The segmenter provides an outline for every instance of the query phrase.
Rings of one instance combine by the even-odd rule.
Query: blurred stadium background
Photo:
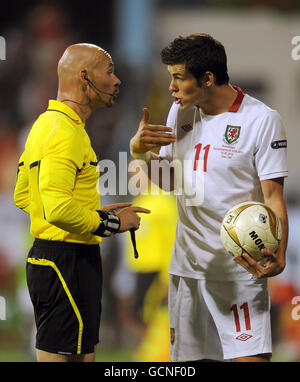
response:
[[[300,121],[300,62],[292,57],[292,38],[300,35],[300,0],[110,0],[90,3],[63,1],[11,1],[1,5],[0,20],[0,35],[6,39],[6,60],[0,62],[0,294],[6,301],[5,320],[0,320],[0,362],[35,361],[33,314],[26,287],[25,272],[25,259],[32,240],[29,231],[28,217],[14,207],[12,197],[19,156],[32,123],[47,106],[48,98],[56,98],[56,64],[64,49],[70,44],[80,42],[95,43],[109,51],[115,61],[116,73],[122,81],[120,97],[113,109],[96,111],[86,126],[99,159],[109,159],[118,164],[119,151],[128,152],[129,139],[137,128],[143,106],[149,106],[153,123],[164,123],[171,101],[168,91],[168,75],[160,60],[159,51],[171,40],[180,34],[207,32],[223,42],[227,51],[230,81],[280,112],[287,127],[289,143],[289,176],[285,189],[290,219],[290,237],[285,271],[280,276],[270,279],[273,324],[274,361],[300,361],[300,323],[293,311],[292,299],[300,294],[300,252],[297,235],[300,228],[299,163]],[[102,249],[104,268],[104,286],[103,315],[100,333],[101,342],[97,352],[97,361],[168,361],[168,327],[166,301],[167,287],[167,269],[174,232],[176,215],[173,196],[141,197],[136,202],[153,210],[152,215],[144,219],[136,239],[141,258],[134,264],[132,250],[127,235],[105,240]],[[111,197],[102,197],[102,205],[112,202],[131,200],[133,196]],[[169,216],[169,222],[162,225],[162,216]]]

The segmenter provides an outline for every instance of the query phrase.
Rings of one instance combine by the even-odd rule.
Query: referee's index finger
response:
[[[105,206],[103,206],[102,210],[112,211],[117,209],[126,208],[124,207],[129,207],[133,204],[131,203],[126,202],[122,203],[117,203]]]
[[[131,207],[134,212],[143,213],[151,213],[151,211],[147,209],[140,207],[136,206],[132,206],[134,207]]]

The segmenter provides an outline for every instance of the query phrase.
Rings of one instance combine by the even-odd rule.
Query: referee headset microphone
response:
[[[106,92],[101,90],[98,88],[96,86],[87,76],[86,73],[83,78],[89,83],[89,85],[93,87],[95,92],[96,92],[99,98],[101,98],[101,94],[100,96],[99,92],[108,95],[113,96],[116,94]],[[63,102],[66,101],[73,102],[79,105],[84,106],[85,106],[89,105],[90,101],[86,104],[83,104],[79,102],[69,99],[65,99],[61,101]]]
[[[98,92],[108,95],[113,96],[115,95],[112,93],[110,93],[103,91],[96,87],[94,83],[85,75],[84,78],[94,89],[97,93]]]

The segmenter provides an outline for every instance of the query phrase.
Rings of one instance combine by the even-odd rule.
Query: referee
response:
[[[47,110],[40,115],[32,127],[26,142],[24,151],[20,158],[14,196],[15,205],[31,215],[31,232],[36,239],[27,257],[27,280],[30,296],[33,304],[37,331],[36,340],[37,360],[42,362],[95,361],[95,346],[99,340],[99,333],[101,309],[102,273],[99,245],[104,237],[117,233],[139,228],[140,218],[137,213],[149,213],[149,210],[133,206],[129,203],[119,203],[101,208],[99,195],[96,188],[99,175],[96,169],[98,160],[85,129],[85,122],[96,107],[112,107],[118,95],[120,82],[114,73],[114,66],[111,56],[100,47],[90,44],[76,44],[68,47],[58,63],[58,92],[56,100],[50,100]]]

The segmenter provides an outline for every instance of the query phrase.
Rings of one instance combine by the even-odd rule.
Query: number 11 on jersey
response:
[[[202,147],[202,143],[198,143],[200,144],[195,145],[196,152],[195,153],[194,163],[193,170],[196,171],[197,171],[200,154]],[[208,155],[210,147],[210,144],[209,144],[204,147],[203,148],[204,153],[203,164],[203,172],[207,172],[207,163]]]

